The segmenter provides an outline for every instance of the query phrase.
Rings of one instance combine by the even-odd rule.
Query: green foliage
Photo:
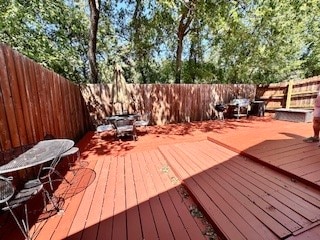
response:
[[[2,0],[1,7],[2,11],[0,19],[1,24],[0,35],[2,42],[6,43],[25,55],[63,75],[66,77],[75,81],[84,81],[85,73],[88,66],[85,66],[86,60],[87,42],[85,39],[87,32],[86,26],[88,22],[83,10],[77,6],[66,5],[65,1],[58,0],[56,1],[30,1],[16,0],[6,1]]]
[[[188,83],[262,83],[279,82],[287,79],[308,77],[320,74],[320,13],[320,5],[318,0],[298,1],[278,0],[211,1],[201,0],[196,2],[192,24],[183,39],[181,82]],[[177,45],[177,31],[183,10],[190,5],[188,0],[111,0],[101,2],[97,47],[97,59],[101,82],[112,82],[114,62],[123,66],[126,81],[136,83],[173,83],[175,76],[175,65]],[[89,68],[87,55],[88,47],[88,31],[89,25],[87,0],[59,0],[53,1],[37,0],[0,0],[0,39],[22,53],[49,68],[76,82],[86,82]]]

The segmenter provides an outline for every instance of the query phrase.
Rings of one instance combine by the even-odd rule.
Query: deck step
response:
[[[285,239],[299,234],[320,223],[320,192],[301,183],[291,181],[289,177],[243,157],[234,152],[208,141],[204,141],[196,143],[183,143],[167,146],[161,146],[160,150],[165,157],[168,163],[201,207],[213,225],[228,239]]]

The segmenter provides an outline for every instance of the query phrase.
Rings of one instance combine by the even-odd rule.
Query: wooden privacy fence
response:
[[[320,88],[320,76],[314,77],[302,80],[293,80],[286,82],[278,83],[274,83],[266,85],[258,85],[256,92],[256,99],[262,100],[265,102],[267,110],[274,110],[278,108],[290,108],[309,109],[313,109],[314,105],[314,101]]]
[[[24,146],[31,145],[43,139],[47,134],[57,138],[79,139],[88,129],[92,128],[92,122],[96,125],[104,121],[105,117],[112,114],[112,84],[88,84],[80,87],[18,53],[6,45],[0,44],[0,161],[4,159],[4,152]],[[308,79],[276,84],[263,85],[259,86],[242,84],[128,84],[128,88],[131,95],[131,111],[146,112],[151,112],[151,123],[160,125],[171,123],[198,121],[212,119],[215,115],[214,106],[218,103],[227,103],[235,97],[264,100],[268,110],[285,107],[296,108],[313,108],[314,99],[319,89],[320,76]]]
[[[131,104],[130,111],[136,111],[142,113],[147,112],[151,112],[151,124],[164,125],[162,124],[196,121],[208,120],[213,118],[215,114],[214,107],[216,103],[229,103],[231,99],[238,97],[254,99],[256,87],[255,85],[241,84],[153,84],[128,84],[128,88],[131,95]],[[93,122],[97,125],[104,122],[105,117],[111,115],[113,106],[112,107],[111,84],[89,84],[82,86],[82,93],[85,99]]]
[[[86,132],[89,126],[89,119],[79,86],[67,80],[55,73],[46,69],[33,61],[13,50],[6,45],[0,44],[0,148],[1,152],[0,161],[4,159],[5,151],[18,148],[22,146],[31,145],[43,139],[49,135],[55,138],[67,138],[77,140]]]

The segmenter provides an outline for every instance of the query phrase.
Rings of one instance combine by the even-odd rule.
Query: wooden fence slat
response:
[[[7,70],[4,58],[3,50],[2,50],[4,46],[0,46],[0,66],[2,66],[0,69],[0,120],[1,118],[0,125],[0,133],[1,131],[0,144],[1,150],[13,148],[10,139],[10,134],[9,129],[6,112],[5,109],[4,95],[4,91],[1,82],[2,82],[6,81],[7,77]]]
[[[53,134],[55,131],[54,127],[55,125],[53,119],[53,103],[55,99],[54,100],[53,89],[54,88],[50,87],[51,88],[46,87],[46,94],[45,94],[47,101],[46,105],[47,103],[46,111],[48,122],[48,130],[47,134],[53,135]],[[49,86],[51,85],[52,87],[52,72],[48,70],[45,70],[45,76],[44,80],[45,82],[45,86]]]
[[[11,92],[10,81],[13,77],[12,78],[12,74],[15,74],[15,71],[12,65],[12,63],[8,62],[8,49],[5,47],[1,48],[1,49],[5,64],[7,67],[7,71],[3,71],[3,77],[0,82],[4,101],[4,106],[7,117],[9,131],[10,133],[10,139],[12,147],[16,147],[20,146],[20,142],[18,129],[15,112],[14,102],[13,98],[17,95]]]
[[[42,130],[40,134],[40,137],[44,137],[48,134],[49,130],[48,116],[47,113],[47,106],[46,89],[47,88],[45,80],[44,71],[43,72],[40,65],[36,65],[35,72],[36,70],[36,80],[35,80],[38,93],[38,102],[39,104],[37,108],[39,109],[39,118],[41,121]]]
[[[27,130],[28,134],[31,138],[32,139],[32,143],[36,142],[37,137],[36,134],[36,130],[35,132],[36,126],[35,119],[33,109],[33,105],[32,98],[33,92],[31,83],[30,74],[29,62],[27,58],[23,56],[22,61],[23,71],[25,86],[27,100],[26,108],[27,106],[26,111],[28,111],[28,114],[26,115],[29,122],[29,126],[27,126]]]
[[[28,65],[30,81],[29,83],[31,87],[30,101],[31,103],[31,110],[33,114],[33,116],[35,127],[34,131],[36,136],[36,139],[42,139],[44,136],[43,129],[40,112],[39,98],[38,94],[39,94],[37,87],[37,81],[38,79],[36,71],[36,67],[34,63],[30,61],[28,61]]]
[[[32,133],[29,129],[30,129],[30,118],[28,105],[28,101],[25,84],[26,84],[22,61],[24,61],[22,57],[18,52],[14,51],[14,57],[16,65],[17,78],[20,97],[21,102],[22,114],[20,118],[18,124],[22,127],[23,125],[23,129],[24,130],[20,131],[20,135],[21,145],[33,144]]]
[[[20,89],[18,79],[18,66],[19,61],[16,61],[16,59],[14,55],[14,52],[7,48],[6,51],[7,60],[8,66],[8,71],[12,74],[8,74],[13,103],[14,104],[15,114],[15,120],[17,125],[17,129],[18,133],[17,134],[18,138],[17,141],[18,145],[14,146],[17,147],[28,144],[27,143],[26,130],[21,99],[21,94],[22,96],[23,89]]]

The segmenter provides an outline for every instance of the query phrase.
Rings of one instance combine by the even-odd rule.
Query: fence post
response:
[[[286,109],[290,109],[291,99],[293,87],[293,80],[290,80],[288,84],[288,87],[286,101]]]

